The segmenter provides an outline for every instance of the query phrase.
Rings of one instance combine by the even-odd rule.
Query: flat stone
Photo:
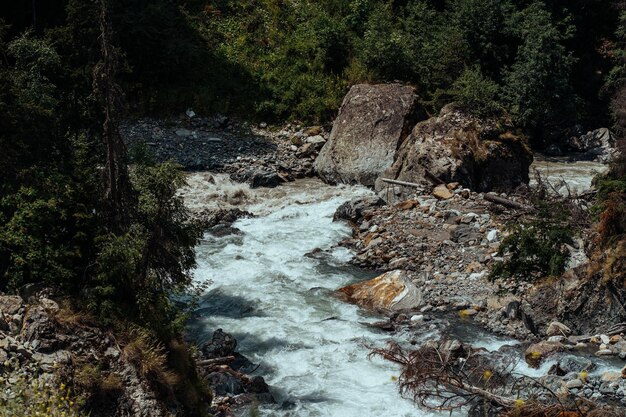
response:
[[[574,379],[566,382],[566,386],[568,389],[579,388],[583,386],[584,385],[582,381],[579,379]]]
[[[597,356],[609,356],[613,354],[613,352],[609,349],[603,349],[598,351],[594,354]]]
[[[446,186],[445,184],[441,184],[437,186],[433,189],[432,195],[441,200],[447,200],[453,197],[454,195]]]

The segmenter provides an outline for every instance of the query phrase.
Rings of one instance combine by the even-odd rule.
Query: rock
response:
[[[486,238],[487,237],[488,242],[493,242],[497,239],[498,233],[498,231],[494,229],[488,231]]]
[[[35,305],[28,308],[25,314],[22,328],[20,334],[21,341],[28,341],[39,340],[39,345],[38,350],[42,352],[50,352],[60,345],[61,341],[56,336],[56,323],[47,311],[41,305]]]
[[[475,315],[479,312],[475,309],[471,308],[467,309],[465,309],[460,311],[459,314],[463,317],[470,317]]]
[[[579,379],[574,379],[566,382],[566,386],[568,389],[579,388],[583,386],[584,385],[582,381]]]
[[[601,349],[596,352],[595,353],[596,356],[609,356],[613,354],[613,352],[609,349]]]
[[[262,169],[255,168],[231,175],[233,180],[239,182],[245,182],[249,184],[251,188],[265,187],[272,188],[280,185],[283,181],[281,177],[275,172]]]
[[[557,321],[554,321],[549,324],[546,333],[549,336],[555,336],[559,335],[563,336],[567,336],[571,334],[571,329],[562,323],[561,323]]]
[[[323,142],[314,142],[312,143],[306,143],[301,146],[297,149],[296,154],[299,157],[306,157],[314,155],[319,152],[323,145]]]
[[[586,133],[578,137],[572,137],[568,140],[567,144],[573,151],[585,153],[588,158],[604,163],[609,162],[615,158],[618,152],[615,146],[615,140],[614,136],[610,130],[606,128],[601,128]]]
[[[601,377],[601,381],[606,382],[614,382],[622,380],[622,376],[621,372],[617,372],[607,371],[609,372],[604,372]]]
[[[309,137],[305,140],[306,143],[315,144],[323,144],[327,141],[320,135],[317,135]]]
[[[610,343],[610,339],[608,335],[604,335],[604,334],[600,336],[600,339],[603,344],[608,345]]]
[[[626,366],[624,366],[621,371],[621,375],[623,379],[626,379]]]
[[[479,241],[483,237],[478,230],[470,226],[465,224],[461,224],[452,231],[450,236],[450,240],[456,243],[466,243],[470,241]]]
[[[576,373],[593,371],[597,366],[590,360],[582,357],[571,355],[567,355],[562,358],[549,370],[549,374],[553,374],[561,376],[566,375],[572,373]]]
[[[418,322],[423,322],[424,320],[424,315],[420,315],[415,315],[411,316],[410,321],[415,323]]]
[[[213,334],[211,341],[201,346],[201,350],[204,356],[208,359],[230,356],[234,353],[237,346],[237,342],[235,338],[221,329],[217,329]]]
[[[527,348],[525,352],[524,357],[526,361],[531,367],[538,368],[541,363],[548,357],[556,353],[561,352],[565,350],[565,346],[558,342],[554,342],[542,341],[532,345]]]
[[[387,203],[378,196],[367,196],[365,197],[356,197],[347,202],[343,203],[336,211],[333,217],[333,221],[346,220],[355,222],[362,217],[365,210],[377,207],[383,206]]]
[[[375,309],[379,308],[391,310],[397,310],[417,308],[423,304],[421,291],[410,281],[406,273],[401,270],[397,270],[385,273],[373,279],[361,282],[344,287],[338,290],[339,295],[348,301],[369,309]]]
[[[304,134],[307,136],[316,136],[321,134],[322,132],[322,127],[320,126],[312,126],[305,130]]]
[[[0,313],[12,316],[20,312],[20,310],[24,307],[24,303],[23,299],[19,296],[15,295],[4,295],[0,297]]]
[[[393,165],[383,173],[383,177],[421,184],[430,184],[432,176],[448,183],[457,182],[468,188],[479,191],[507,191],[529,181],[529,167],[533,158],[523,138],[517,137],[511,133],[499,133],[501,128],[495,119],[483,119],[472,116],[451,105],[442,108],[440,115],[418,123],[399,149]],[[385,187],[379,180],[376,185],[377,192]]]
[[[330,183],[358,183],[373,187],[376,178],[392,165],[397,150],[416,120],[418,98],[413,87],[397,84],[383,84],[375,85],[361,84],[352,86],[344,100],[333,125],[329,140],[322,149],[314,164],[315,170],[323,181]]]
[[[432,194],[437,198],[441,200],[447,200],[453,197],[454,195],[446,186],[445,184],[440,184],[434,188]]]

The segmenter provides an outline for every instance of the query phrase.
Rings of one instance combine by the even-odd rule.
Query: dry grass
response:
[[[170,389],[179,382],[179,376],[168,368],[167,353],[163,345],[156,340],[148,331],[140,327],[134,326],[128,331],[129,341],[123,349],[123,352],[128,361],[134,365],[140,374],[150,381],[157,383],[162,386]]]

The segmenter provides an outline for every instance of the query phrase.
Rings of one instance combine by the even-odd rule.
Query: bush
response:
[[[569,253],[565,245],[571,243],[573,238],[573,231],[569,223],[570,213],[563,205],[549,204],[543,203],[536,214],[532,219],[521,222],[515,222],[509,225],[510,234],[504,239],[499,249],[499,255],[505,257],[504,261],[495,262],[489,277],[494,280],[500,278],[513,278],[531,282],[546,276],[557,276],[564,272],[569,258]]]
[[[499,86],[493,81],[483,75],[478,67],[475,67],[470,69],[466,69],[460,77],[455,82],[449,92],[455,101],[465,109],[474,114],[480,116],[489,116],[495,114],[500,108],[499,101]]]

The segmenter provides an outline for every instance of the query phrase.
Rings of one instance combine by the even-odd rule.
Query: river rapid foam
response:
[[[238,220],[234,226],[243,232],[239,235],[222,237],[206,235],[197,249],[198,266],[194,278],[199,282],[212,281],[208,293],[200,306],[198,332],[200,338],[208,339],[215,329],[221,328],[237,337],[239,351],[259,365],[258,373],[265,377],[277,401],[276,405],[262,406],[259,411],[265,416],[401,417],[434,415],[417,409],[411,401],[400,396],[395,378],[399,372],[398,368],[380,358],[368,358],[372,346],[384,346],[390,336],[366,324],[379,320],[352,305],[344,303],[329,294],[342,286],[368,277],[361,271],[345,266],[351,255],[346,249],[331,248],[351,233],[347,225],[331,221],[336,208],[350,198],[371,193],[366,188],[345,186],[330,187],[316,180],[305,180],[287,184],[272,190],[249,190],[245,185],[231,184],[224,177],[216,176],[215,184],[208,182],[206,174],[196,174],[190,178],[191,188],[185,192],[189,205],[223,203],[232,195],[246,193],[244,207],[258,217]],[[306,255],[317,248],[323,249],[325,257]]]

